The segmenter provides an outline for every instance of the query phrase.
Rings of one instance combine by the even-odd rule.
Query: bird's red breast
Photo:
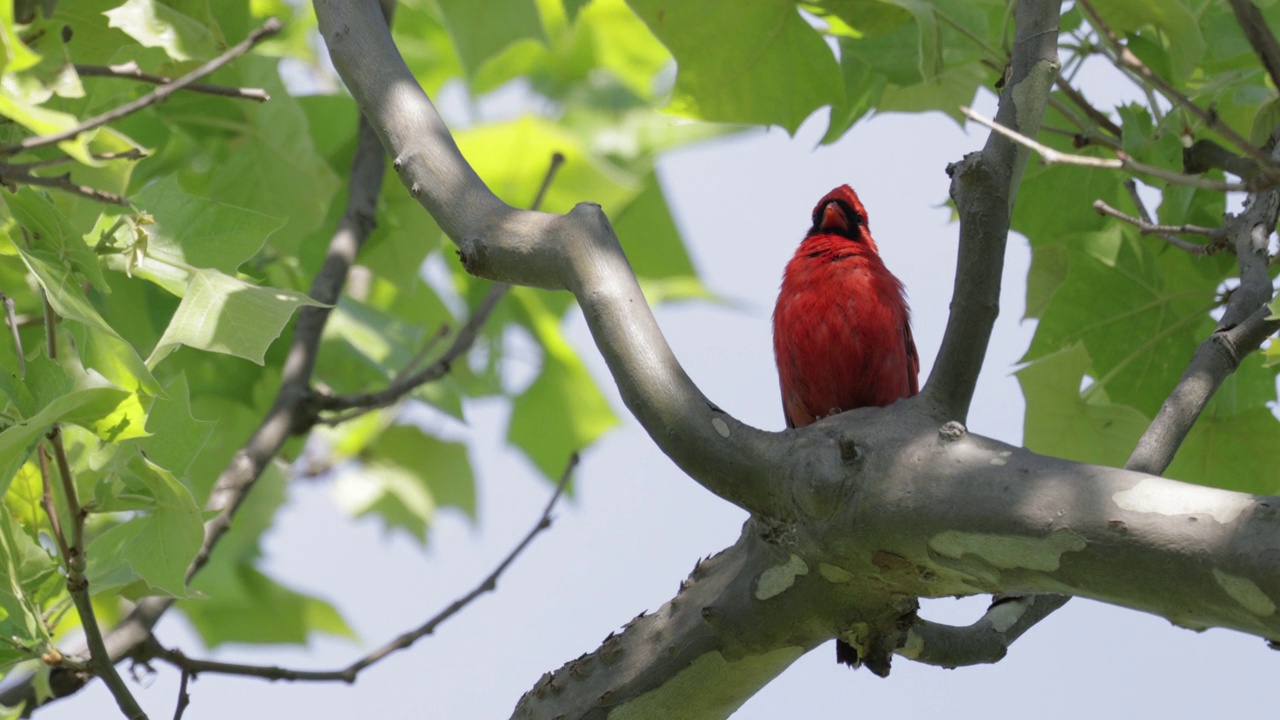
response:
[[[774,314],[774,347],[788,427],[800,427],[837,412],[868,406],[883,406],[918,392],[918,358],[910,328],[910,315],[901,282],[884,266],[869,229],[866,210],[854,191],[845,184],[829,192],[814,209],[811,227],[786,269]]]

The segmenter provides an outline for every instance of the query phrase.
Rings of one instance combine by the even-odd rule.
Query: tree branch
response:
[[[1041,594],[1037,595],[1024,595],[996,600],[979,620],[965,628],[921,620],[908,631],[905,644],[896,651],[901,656],[923,663],[947,668],[996,663],[1004,658],[1009,647],[1029,629],[1066,603],[1071,597],[1062,595]]]
[[[331,422],[341,422],[371,409],[392,405],[421,385],[437,380],[447,374],[455,361],[469,351],[492,312],[512,287],[505,283],[495,283],[489,290],[455,337],[449,348],[431,366],[415,371],[416,362],[411,362],[400,375],[381,391],[339,396],[317,396],[316,401],[319,410],[326,411],[355,410],[335,418]],[[549,167],[530,207],[534,211],[539,210],[552,181],[566,157],[557,151],[552,155]]]
[[[1240,286],[1235,290],[1215,331],[1198,346],[1186,370],[1139,441],[1125,467],[1157,475],[1164,472],[1194,424],[1223,381],[1238,368],[1243,357],[1256,349],[1280,324],[1270,318],[1271,312],[1267,305],[1273,294],[1269,272],[1268,239],[1280,216],[1280,187],[1250,194],[1246,201],[1246,209],[1240,216],[1228,217],[1225,229],[1232,241],[1240,267]],[[1280,144],[1273,151],[1273,157],[1280,157]]]
[[[92,65],[75,65],[74,69],[81,77],[101,77],[126,79],[157,85],[166,85],[174,82],[173,78],[143,72],[134,60],[122,64],[110,66]],[[186,85],[183,89],[192,92],[262,102],[270,101],[270,95],[262,88],[244,88],[193,82]]]
[[[188,674],[214,673],[255,677],[272,680],[336,682],[354,683],[362,671],[400,650],[406,649],[422,638],[433,633],[436,628],[466,607],[483,594],[495,591],[500,577],[541,532],[550,528],[552,521],[551,512],[567,487],[579,460],[575,453],[568,461],[554,492],[534,525],[521,540],[488,575],[472,590],[456,600],[417,628],[403,634],[342,668],[330,670],[299,670],[277,667],[216,661],[191,658],[177,649],[166,649],[153,639],[146,651],[145,657],[155,657],[183,670],[184,677]]]
[[[315,5],[321,31],[335,66],[361,108],[373,122],[403,182],[459,249],[464,267],[472,274],[514,284],[569,290],[577,299],[597,345],[618,384],[623,401],[662,450],[684,470],[717,495],[754,512],[790,515],[794,490],[767,471],[794,443],[780,434],[765,433],[743,424],[714,405],[699,391],[676,360],[655,321],[613,231],[597,204],[581,203],[564,217],[513,208],[496,198],[461,155],[447,127],[399,55],[373,3],[318,0]]]
[[[961,218],[957,271],[950,315],[937,360],[922,394],[943,420],[965,421],[998,311],[1001,278],[1011,211],[1030,152],[1004,137],[993,132],[982,150],[947,168],[952,178],[951,192]],[[1059,1],[1018,2],[1011,77],[1002,92],[997,118],[1000,124],[1028,136],[1036,135],[1044,115],[1045,106],[1060,66],[1057,53]]]
[[[1245,37],[1252,47],[1270,76],[1274,86],[1280,87],[1280,43],[1268,27],[1266,19],[1252,0],[1229,0],[1229,4]]]
[[[129,206],[129,201],[120,195],[89,186],[76,183],[72,181],[69,173],[53,177],[38,176],[23,172],[18,172],[4,166],[0,166],[0,182],[13,186],[21,184],[55,188],[93,201],[122,206]]]
[[[1221,242],[1227,235],[1225,228],[1211,228],[1186,224],[1173,226],[1152,224],[1149,220],[1131,216],[1109,205],[1101,200],[1096,200],[1092,207],[1097,213],[1113,217],[1133,225],[1143,234],[1156,234],[1171,245],[1196,256],[1209,255],[1225,248]],[[1191,234],[1209,237],[1213,242],[1203,244],[1189,242],[1173,236],[1173,234]]]
[[[87,131],[117,120],[151,105],[163,102],[171,95],[189,86],[197,80],[213,72],[246,53],[262,40],[279,32],[283,26],[276,18],[269,18],[264,24],[252,32],[240,43],[228,49],[222,54],[175,81],[163,85],[131,102],[84,121],[62,132],[47,135],[33,136],[13,145],[0,148],[0,156],[6,156],[70,140]]]
[[[1045,164],[1050,165],[1058,163],[1106,169],[1123,169],[1133,173],[1149,175],[1176,184],[1223,192],[1250,190],[1255,187],[1255,183],[1230,183],[1178,172],[1136,161],[1121,153],[1119,158],[1101,158],[1065,153],[1044,145],[1025,135],[989,119],[967,107],[961,107],[962,113],[968,117],[1017,143],[1038,153]]]
[[[218,478],[206,507],[219,513],[205,524],[205,542],[187,570],[188,582],[206,565],[211,552],[230,526],[235,513],[262,472],[293,433],[305,431],[315,412],[309,405],[311,395],[310,384],[323,329],[332,308],[309,306],[300,308],[276,401],[256,430]],[[374,227],[374,219],[385,166],[385,153],[367,120],[362,118],[350,179],[347,208],[331,240],[325,262],[310,287],[310,297],[328,306],[336,303],[357,252]],[[123,622],[107,634],[104,641],[109,655],[115,662],[131,653],[149,637],[151,628],[173,604],[173,598],[149,597],[140,600]],[[0,692],[0,703],[10,706],[25,702],[29,709],[38,705],[34,690],[29,678]],[[54,699],[78,692],[85,682],[77,677],[65,676],[54,682]],[[379,22],[387,23],[379,14]]]

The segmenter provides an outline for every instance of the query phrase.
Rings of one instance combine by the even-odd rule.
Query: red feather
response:
[[[866,210],[851,187],[843,185],[826,194],[814,209],[812,226],[786,268],[773,318],[775,351],[787,427],[802,427],[832,414],[861,407],[886,405],[917,393],[919,361],[910,327],[910,315],[902,283],[886,268],[869,231]],[[841,662],[857,666],[859,659],[855,649],[839,641],[836,655]]]

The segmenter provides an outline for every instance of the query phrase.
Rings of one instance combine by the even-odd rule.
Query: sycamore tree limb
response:
[[[951,310],[939,353],[922,393],[926,403],[933,407],[942,420],[965,421],[999,307],[1000,286],[1010,219],[1018,185],[1030,155],[1029,150],[994,132],[982,150],[947,168],[952,178],[951,192],[959,214],[960,234],[957,269]],[[1033,138],[1041,125],[1048,96],[1058,74],[1058,25],[1061,3],[1048,0],[1018,2],[1010,76],[1001,93],[997,123]]]
[[[886,671],[888,654],[911,640],[916,598],[993,593],[1080,595],[1154,613],[1187,627],[1225,626],[1270,639],[1280,633],[1280,577],[1271,559],[1280,555],[1280,501],[1186,484],[1134,472],[1052,459],[965,432],[957,422],[940,426],[938,408],[965,410],[986,340],[952,347],[952,369],[934,377],[940,402],[909,401],[844,413],[797,431],[766,433],[747,427],[712,406],[677,365],[640,294],[611,229],[596,207],[582,204],[563,217],[515,210],[498,201],[461,157],[447,129],[405,66],[370,3],[315,0],[317,16],[335,66],[380,134],[404,183],[458,246],[469,272],[501,280],[573,292],[629,408],[664,452],[707,489],[754,512],[737,544],[698,566],[674,598],[653,614],[642,614],[596,649],[541,679],[515,709],[517,717],[604,717],[613,712],[672,717],[723,717],[808,649],[836,635],[856,646],[872,670]],[[994,167],[979,157],[958,168],[958,206],[975,234],[984,223],[1005,230],[1021,149],[997,138]],[[1030,84],[1015,82],[1006,94],[1021,130],[1050,92],[1055,59],[1028,51],[1054,32],[1058,4],[1025,2],[1019,6],[1020,57],[1040,69]],[[969,191],[993,185],[969,174],[997,175],[1002,167],[1008,178],[988,217],[973,208]],[[981,327],[995,311],[967,299],[960,306]],[[1015,622],[1030,626],[1037,613],[1019,610]],[[947,372],[960,379],[962,390],[946,390]],[[969,246],[989,258],[991,245]]]
[[[1066,603],[1070,598],[1064,595],[1040,594],[1003,598],[993,603],[986,613],[970,626],[956,627],[934,622],[920,621],[909,629],[905,643],[897,652],[900,656],[926,664],[949,668],[998,662],[1004,658],[1010,645],[1034,625]]]
[[[402,181],[458,247],[465,268],[474,275],[515,284],[573,292],[628,408],[668,456],[712,492],[753,512],[787,516],[794,514],[791,491],[771,477],[766,468],[777,467],[792,444],[775,433],[766,433],[742,424],[710,402],[692,382],[674,356],[648,308],[644,296],[611,227],[597,204],[583,203],[564,216],[514,209],[496,197],[463,158],[442,119],[400,56],[385,26],[378,26],[374,3],[321,0],[315,3],[319,25],[337,69],[363,112],[372,119]]]

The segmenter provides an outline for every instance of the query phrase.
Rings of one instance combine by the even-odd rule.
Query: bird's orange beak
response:
[[[819,224],[820,229],[827,232],[832,232],[847,233],[850,228],[848,218],[838,202],[831,201],[827,203],[823,208]]]

